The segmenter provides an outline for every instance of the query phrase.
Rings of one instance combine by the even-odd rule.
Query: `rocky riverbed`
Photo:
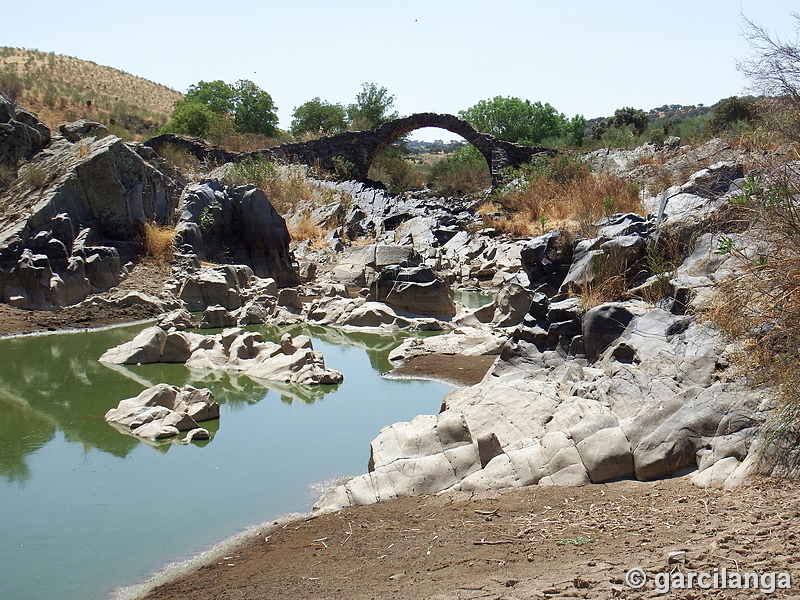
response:
[[[562,227],[520,240],[485,225],[474,210],[484,198],[437,198],[428,193],[393,196],[359,182],[317,181],[330,200],[320,205],[295,205],[293,214],[279,215],[262,189],[225,184],[220,170],[189,178],[144,145],[126,143],[84,123],[65,128],[72,135],[43,136],[40,123],[7,103],[14,160],[29,160],[3,193],[0,249],[1,333],[21,333],[154,318],[157,324],[100,359],[110,363],[175,362],[307,385],[334,384],[342,379],[302,337],[269,343],[243,329],[249,325],[307,323],[357,332],[425,331],[393,351],[394,376],[434,377],[459,384],[443,399],[440,413],[386,426],[371,444],[366,472],[324,492],[314,519],[268,535],[276,539],[241,550],[247,567],[210,566],[184,584],[164,588],[153,597],[199,596],[207,572],[217,580],[206,597],[260,597],[281,571],[266,563],[293,550],[306,561],[289,575],[304,597],[344,592],[358,570],[354,556],[373,565],[352,597],[365,597],[378,580],[383,594],[413,581],[415,597],[469,598],[487,594],[604,597],[620,585],[622,563],[643,558],[633,549],[620,563],[607,554],[614,548],[654,545],[648,569],[657,569],[656,553],[672,548],[688,552],[678,568],[712,567],[712,556],[738,564],[745,546],[724,544],[734,530],[720,516],[751,501],[758,491],[783,500],[791,484],[749,481],[757,475],[796,475],[778,453],[761,453],[778,400],[770,390],[749,388],[730,362],[735,349],[704,316],[717,284],[740,268],[739,258],[718,251],[722,240],[736,239],[744,249],[750,243],[730,208],[744,188],[746,156],[717,139],[697,149],[677,143],[585,157],[596,169],[624,176],[652,191],[655,164],[683,175],[680,183],[643,197],[641,213],[610,213],[583,235]],[[533,542],[556,531],[566,539],[616,540],[599,553],[570,548],[569,575],[530,576],[530,568],[550,570],[564,550]],[[143,262],[143,223],[174,224],[175,254],[168,266]],[[302,218],[327,231],[323,243],[291,243],[286,223]],[[454,301],[454,288],[490,291],[495,299],[476,309]],[[779,568],[770,544],[786,532],[777,525],[769,531],[758,565]],[[596,282],[614,277],[625,283],[611,298],[588,294]],[[708,537],[712,523],[728,532],[707,548],[692,544]],[[703,504],[708,517],[687,530],[685,518]],[[653,530],[665,524],[682,527],[679,539]],[[757,514],[781,524],[787,515],[761,511]],[[564,510],[574,502],[582,520],[568,519]],[[670,513],[656,523],[645,507]],[[606,529],[613,511],[619,516],[619,529]],[[412,556],[424,538],[428,541],[424,557]],[[205,336],[186,329],[223,329]],[[405,549],[399,558],[389,550],[397,544]],[[448,581],[432,587],[441,570]],[[380,508],[352,509],[391,500]],[[636,526],[648,539],[633,540]]]

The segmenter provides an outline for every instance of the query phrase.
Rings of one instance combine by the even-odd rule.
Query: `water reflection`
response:
[[[309,488],[312,483],[364,472],[369,459],[369,443],[383,426],[436,411],[448,387],[432,382],[386,380],[377,372],[387,369],[385,355],[403,336],[377,337],[294,327],[293,333],[310,332],[329,366],[345,373],[345,381],[337,388],[307,388],[257,381],[241,373],[188,370],[184,365],[160,364],[110,368],[96,361],[106,349],[132,339],[145,325],[107,331],[0,340],[0,500],[0,563],[4,564],[2,598],[60,598],[64,600],[102,600],[114,586],[137,583],[165,563],[199,551],[248,526],[291,512],[307,510],[317,497]],[[108,409],[155,383],[209,387],[222,405],[221,420],[202,423],[214,434],[211,444],[148,443],[120,432],[102,419]],[[281,329],[263,328],[263,336],[280,337]],[[369,357],[360,348],[373,343]]]
[[[138,325],[103,331],[0,339],[0,408],[5,416],[0,422],[0,476],[10,481],[24,481],[30,476],[25,459],[53,439],[57,431],[62,431],[66,440],[83,444],[86,450],[96,449],[116,457],[127,457],[141,442],[163,453],[182,441],[184,436],[150,443],[111,426],[102,417],[121,400],[138,395],[143,389],[162,383],[209,388],[217,401],[236,411],[261,402],[270,392],[278,395],[283,404],[313,404],[336,390],[339,386],[306,386],[261,380],[237,372],[190,369],[181,364],[113,365],[98,362],[97,358],[109,348],[130,340],[147,325]],[[354,347],[365,350],[372,369],[382,373],[392,368],[387,356],[408,334],[349,333],[329,328],[299,324],[290,327],[254,326],[247,329],[260,331],[265,339],[276,341],[286,332],[296,335],[307,334],[335,348],[326,350],[326,364],[336,369],[337,350]],[[213,434],[221,425],[216,421],[202,424]],[[434,335],[438,332],[424,332],[420,335]]]

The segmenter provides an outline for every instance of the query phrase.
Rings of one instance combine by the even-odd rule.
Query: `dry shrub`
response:
[[[623,300],[632,297],[629,291],[630,283],[631,265],[618,253],[596,255],[593,266],[594,276],[591,281],[582,285],[579,294],[581,307],[586,310],[607,302]]]
[[[14,178],[14,169],[10,166],[0,162],[0,188],[4,187],[11,183]]]
[[[160,225],[152,221],[148,221],[142,225],[141,235],[142,251],[144,256],[153,259],[156,264],[166,264],[172,260],[174,252],[174,242],[177,231],[174,227],[165,225]]]
[[[250,158],[232,166],[223,178],[228,185],[243,185],[252,184],[264,191],[275,208],[282,215],[289,212],[300,203],[323,204],[329,201],[330,194],[318,184],[308,178],[305,167],[297,165],[277,165],[265,159],[257,158]]]
[[[200,161],[186,149],[179,146],[173,143],[166,143],[157,147],[156,152],[163,158],[184,173],[197,173],[200,169]]]
[[[21,175],[23,179],[33,186],[35,188],[42,188],[48,181],[48,174],[42,167],[32,164],[28,164],[25,168]]]
[[[780,391],[784,401],[779,418],[789,417],[779,428],[794,424],[800,412],[800,304],[800,182],[800,173],[787,162],[767,181],[748,179],[742,196],[734,201],[744,214],[749,215],[751,226],[741,239],[750,240],[746,247],[741,247],[730,237],[720,237],[718,253],[730,253],[739,259],[742,269],[717,286],[715,296],[708,309],[707,316],[726,333],[737,341],[740,350],[734,360],[755,384],[768,383]]]
[[[510,216],[500,215],[502,216],[487,215],[483,215],[482,219],[486,227],[491,227],[504,234],[517,238],[525,238],[535,234],[535,224],[530,221],[525,213],[519,213]]]
[[[324,239],[326,232],[307,215],[303,215],[298,222],[288,224],[289,235],[292,241],[296,242],[308,240],[314,243]]]
[[[511,173],[511,182],[494,195],[494,199],[507,213],[524,213],[528,222],[557,224],[585,234],[591,223],[611,214],[621,212],[643,212],[638,186],[615,176],[599,173],[592,173],[586,165],[565,157],[559,156],[526,169]]]

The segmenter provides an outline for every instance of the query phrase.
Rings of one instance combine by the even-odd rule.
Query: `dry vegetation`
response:
[[[152,222],[147,222],[143,224],[140,236],[142,245],[142,252],[143,256],[148,258],[158,265],[166,265],[173,257],[176,232],[174,226],[162,225]]]
[[[797,163],[790,162],[776,167],[771,165],[769,179],[748,179],[743,195],[734,200],[743,222],[748,223],[748,228],[741,236],[719,237],[717,253],[736,257],[742,268],[717,287],[717,294],[707,314],[723,331],[736,340],[739,347],[737,361],[755,384],[768,383],[778,388],[785,399],[785,404],[778,416],[781,423],[779,429],[794,422],[800,413],[800,291],[800,174]]]
[[[539,235],[544,229],[561,228],[589,238],[593,232],[593,223],[606,216],[620,212],[642,212],[638,186],[620,178],[600,173],[592,173],[588,166],[566,155],[560,156],[540,162],[533,166],[512,173],[508,184],[493,196],[494,208],[498,207],[503,212],[482,213],[485,224],[515,236]]]
[[[310,178],[306,167],[299,165],[286,165],[276,164],[264,159],[250,159],[231,165],[223,180],[230,185],[254,185],[264,191],[277,212],[286,218],[290,236],[293,242],[308,240],[315,246],[324,246],[324,237],[328,232],[342,224],[349,202],[340,192],[323,186],[317,181]],[[318,208],[336,203],[340,203],[340,207],[320,223],[312,219],[310,213]]]
[[[183,94],[166,87],[112,68],[71,57],[32,50],[2,47],[0,51],[0,91],[17,95],[13,100],[37,114],[49,127],[54,128],[61,123],[82,118],[98,121],[108,125],[113,133],[127,139],[142,139],[155,134],[158,127],[167,121],[175,103]]]

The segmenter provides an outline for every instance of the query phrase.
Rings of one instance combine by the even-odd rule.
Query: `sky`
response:
[[[737,63],[751,52],[743,33],[743,15],[780,38],[795,38],[795,24],[790,13],[800,11],[798,0],[544,0],[366,0],[175,0],[74,0],[27,0],[24,18],[13,19],[13,27],[4,27],[0,45],[51,51],[113,67],[184,92],[197,81],[249,79],[271,95],[278,109],[279,127],[288,128],[295,108],[313,98],[346,105],[352,103],[366,81],[386,88],[395,98],[394,109],[403,116],[421,112],[457,113],[495,95],[548,103],[568,117],[582,113],[587,119],[610,115],[625,105],[646,110],[667,104],[710,105],[723,98],[746,93],[747,83],[736,68]],[[454,139],[453,135],[441,129],[417,130],[416,139]]]

